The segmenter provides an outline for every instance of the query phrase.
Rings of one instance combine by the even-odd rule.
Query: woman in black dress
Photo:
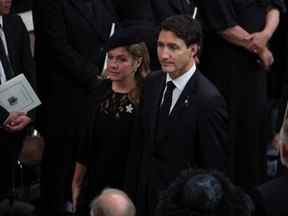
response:
[[[108,78],[103,80],[101,98],[97,97],[94,105],[90,106],[91,111],[87,112],[90,125],[83,125],[84,129],[82,140],[79,146],[78,158],[76,164],[72,185],[74,206],[76,206],[77,200],[81,189],[81,194],[77,211],[81,214],[87,213],[89,202],[106,187],[110,187],[123,189],[129,146],[133,125],[144,77],[149,73],[149,55],[145,43],[141,42],[141,38],[131,31],[123,30],[115,34],[108,42],[107,48],[108,54],[106,77]]]
[[[226,100],[229,106],[231,129],[231,161],[231,175],[234,176],[234,183],[248,189],[264,181],[265,173],[265,150],[267,141],[267,117],[266,84],[266,72],[274,61],[273,54],[270,49],[268,43],[278,25],[279,19],[279,12],[283,6],[283,0],[215,0],[211,1],[207,0],[198,0],[199,11],[206,30],[203,52],[200,61],[200,67],[202,72],[214,83]]]

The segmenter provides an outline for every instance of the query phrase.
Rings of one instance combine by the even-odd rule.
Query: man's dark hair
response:
[[[254,210],[254,206],[252,201],[248,195],[243,192],[240,188],[233,185],[229,179],[225,177],[222,173],[214,171],[209,171],[198,169],[184,170],[179,177],[169,186],[167,190],[162,192],[156,209],[155,216],[230,216],[251,216]]]
[[[193,44],[198,44],[200,48],[202,44],[202,30],[201,26],[199,22],[188,15],[175,15],[177,16],[172,16],[165,19],[161,24],[161,31],[170,31],[172,32],[178,37],[184,41],[187,47]]]

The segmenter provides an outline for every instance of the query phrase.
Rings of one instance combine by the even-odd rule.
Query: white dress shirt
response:
[[[6,39],[3,29],[3,18],[4,17],[0,16],[0,36],[2,40],[7,57],[8,55],[8,51]],[[0,61],[0,79],[1,83],[2,83],[6,82],[6,77],[3,66],[1,60]]]
[[[186,85],[195,72],[196,70],[196,65],[194,64],[189,70],[180,76],[173,80],[169,75],[167,72],[166,79],[166,84],[168,81],[172,81],[175,86],[174,91],[173,89],[172,101],[170,109],[170,114],[180,96]],[[164,97],[166,91],[166,87],[165,87],[162,98],[162,100],[161,104],[163,103]]]

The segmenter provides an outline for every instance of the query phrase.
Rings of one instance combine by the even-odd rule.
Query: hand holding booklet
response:
[[[10,112],[28,112],[41,104],[41,102],[28,81],[24,75],[25,74],[21,74],[0,85],[0,105]]]

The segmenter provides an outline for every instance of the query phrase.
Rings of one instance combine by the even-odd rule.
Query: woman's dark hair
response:
[[[141,62],[140,66],[139,66],[135,72],[136,87],[129,95],[131,98],[135,103],[139,103],[140,95],[142,91],[144,79],[150,72],[150,59],[148,49],[145,43],[143,42],[139,42],[141,43],[137,43],[126,46],[125,47],[128,52],[132,57],[135,60],[140,60]]]
[[[190,169],[182,172],[180,176],[170,185],[166,191],[162,192],[156,209],[155,216],[251,216],[254,210],[254,206],[249,196],[244,193],[240,188],[233,185],[230,180],[221,173],[216,171],[209,171],[198,169],[194,170]]]

